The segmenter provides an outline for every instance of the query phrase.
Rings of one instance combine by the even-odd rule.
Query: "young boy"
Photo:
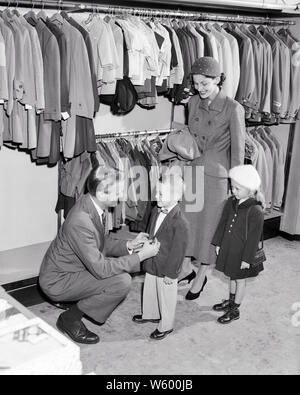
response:
[[[149,239],[157,239],[160,243],[160,249],[156,257],[145,260],[143,264],[144,271],[146,272],[143,292],[142,315],[134,315],[133,322],[140,323],[153,322],[158,323],[158,328],[150,335],[150,339],[159,340],[164,338],[173,331],[173,327],[177,302],[177,279],[180,272],[186,249],[188,242],[188,224],[181,211],[177,201],[182,199],[184,188],[184,184],[182,178],[177,175],[165,176],[158,186],[156,195],[157,205],[153,210],[148,226]]]

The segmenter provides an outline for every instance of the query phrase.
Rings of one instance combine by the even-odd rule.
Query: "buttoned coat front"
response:
[[[206,175],[217,177],[227,177],[229,168],[242,164],[244,160],[245,134],[245,130],[244,109],[238,102],[229,98],[221,90],[217,97],[213,100],[209,106],[207,100],[202,100],[199,95],[193,96],[190,100],[188,106],[189,113],[188,124],[191,132],[195,138],[201,154],[200,161],[198,159],[198,164],[204,165],[204,170]]]
[[[230,197],[225,206],[215,234],[213,239],[212,244],[220,247],[219,253],[216,264],[216,269],[222,272],[233,280],[253,277],[257,276],[259,272],[263,270],[263,264],[251,267],[255,254],[257,250],[263,229],[264,220],[264,216],[261,205],[255,199],[251,198],[240,204],[235,197]],[[246,262],[250,264],[250,268],[241,270],[241,265],[242,261]]]

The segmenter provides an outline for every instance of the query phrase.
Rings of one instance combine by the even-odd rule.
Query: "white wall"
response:
[[[0,152],[0,251],[6,250],[36,243],[47,241],[51,239],[55,236],[56,228],[56,218],[54,211],[57,195],[57,168],[48,168],[44,166],[37,166],[31,163],[30,156],[22,152],[13,151],[3,146]]]
[[[158,97],[158,104],[154,110],[146,110],[136,106],[133,111],[125,116],[113,116],[110,112],[110,107],[100,104],[100,110],[94,122],[96,134],[101,133],[110,132],[127,131],[164,129],[170,127],[171,117],[171,103],[163,97]]]

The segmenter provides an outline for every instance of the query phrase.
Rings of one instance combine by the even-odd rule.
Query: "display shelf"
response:
[[[50,244],[50,242],[45,242],[24,247],[0,252],[0,285],[2,285],[16,282],[37,277],[39,273],[40,266],[42,262],[44,255]]]

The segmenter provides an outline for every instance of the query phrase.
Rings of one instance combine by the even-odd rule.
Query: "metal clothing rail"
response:
[[[268,18],[270,17],[252,17],[236,15],[238,16],[225,16],[208,13],[188,11],[161,9],[139,8],[141,7],[134,8],[127,6],[119,6],[101,5],[93,3],[83,2],[55,0],[12,0],[0,0],[0,4],[14,7],[22,6],[34,8],[50,8],[60,10],[64,9],[69,12],[82,12],[87,11],[111,14],[112,15],[131,15],[143,17],[166,18],[183,18],[187,20],[200,20],[243,23],[277,25],[295,25],[296,21]],[[202,7],[200,3],[198,7]]]
[[[97,134],[95,135],[96,141],[99,141],[106,138],[115,138],[130,137],[130,136],[134,137],[141,136],[145,136],[157,134],[166,134],[176,130],[177,129],[171,128],[173,129],[160,129],[152,130],[146,131],[148,130],[138,131],[119,132],[104,134]]]

